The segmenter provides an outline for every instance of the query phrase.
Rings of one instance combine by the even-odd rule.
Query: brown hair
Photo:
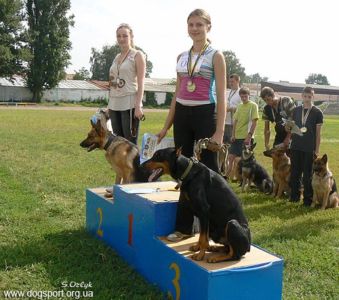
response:
[[[205,10],[201,9],[194,9],[189,15],[187,19],[187,24],[189,20],[189,19],[194,16],[200,17],[204,20],[207,25],[209,25],[209,29],[211,29],[211,18],[210,16]],[[207,40],[210,44],[211,42],[211,40],[207,38]]]
[[[130,25],[126,23],[121,23],[123,24],[120,24],[116,30],[116,34],[117,33],[119,29],[124,28],[128,30],[130,34],[131,40],[131,47],[134,48],[135,48],[134,42],[133,40],[134,36],[133,31]]]
[[[235,74],[231,74],[229,77],[231,80],[231,78],[236,80],[236,81],[240,82],[240,76],[239,75],[234,73]]]
[[[274,97],[274,90],[270,87],[264,87],[261,91],[260,96],[264,101],[267,96],[270,97]]]
[[[314,94],[314,89],[312,87],[308,86],[307,86],[303,89],[303,93],[305,93]]]
[[[242,87],[241,89],[240,87],[239,94],[240,95],[241,95],[245,94],[250,95],[250,89],[247,87]]]

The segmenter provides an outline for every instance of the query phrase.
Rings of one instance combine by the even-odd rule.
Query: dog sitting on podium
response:
[[[200,234],[198,243],[189,248],[191,251],[198,252],[192,255],[192,259],[197,260],[203,260],[206,251],[218,252],[218,254],[208,258],[207,261],[211,263],[229,260],[239,260],[245,253],[250,251],[251,241],[250,230],[239,199],[229,186],[222,176],[207,167],[194,158],[188,158],[182,155],[180,149],[175,151],[175,148],[167,148],[156,151],[151,159],[144,163],[146,168],[153,171],[150,179],[153,180],[158,178],[164,174],[168,174],[173,178],[180,181],[180,192],[189,203],[194,215],[200,220]],[[224,246],[209,246],[209,238]]]
[[[108,112],[102,109],[101,109],[93,115],[90,121],[92,127],[88,134],[87,138],[80,143],[80,147],[87,148],[88,153],[89,152],[97,148],[106,151],[105,156],[107,160],[116,174],[115,184],[123,184],[135,182],[147,182],[151,173],[145,169],[140,164],[140,159],[139,150],[137,146],[123,137],[116,135],[107,129],[107,122],[109,119]]]

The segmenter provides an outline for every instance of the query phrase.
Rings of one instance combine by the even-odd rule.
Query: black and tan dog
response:
[[[181,186],[180,190],[181,194],[189,203],[193,213],[200,220],[200,234],[198,243],[190,248],[191,251],[198,252],[191,256],[193,260],[203,260],[206,251],[214,251],[219,252],[218,255],[209,257],[207,262],[217,262],[227,260],[239,260],[246,252],[250,251],[251,238],[247,220],[244,214],[242,207],[238,198],[228,185],[222,176],[213,171],[193,158],[188,158],[180,154],[180,150],[176,151],[173,147],[156,151],[152,158],[144,163],[146,168],[153,171],[151,178],[153,180],[164,174],[169,174],[175,179],[181,181]],[[216,247],[210,247],[209,242],[210,237],[215,242],[224,245]]]
[[[289,158],[286,153],[287,147],[276,147],[269,150],[263,152],[265,156],[272,158],[273,180],[274,183],[273,194],[275,197],[279,198],[285,193],[290,194],[290,189],[289,184],[291,163]]]
[[[249,146],[244,145],[242,152],[242,156],[238,166],[241,168],[242,180],[242,190],[243,192],[249,188],[253,182],[258,189],[264,193],[271,194],[273,189],[273,183],[268,173],[256,160],[254,154],[254,150],[256,143]]]
[[[116,174],[115,184],[124,184],[134,182],[147,182],[150,172],[140,166],[140,161],[139,150],[137,146],[124,138],[116,135],[109,131],[107,127],[107,122],[109,118],[108,113],[103,110],[99,110],[91,119],[91,123],[92,127],[86,139],[81,142],[80,146],[91,151],[97,148],[106,151],[105,156],[107,160]]]
[[[332,208],[337,208],[339,205],[339,196],[337,190],[336,183],[331,172],[328,167],[328,158],[325,153],[321,158],[315,158],[313,165],[313,174],[312,181],[313,195],[312,208],[319,204],[321,205],[321,209]]]

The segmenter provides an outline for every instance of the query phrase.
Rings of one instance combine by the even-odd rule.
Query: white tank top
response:
[[[132,48],[124,61],[118,67],[118,62],[121,56],[121,53],[116,56],[110,68],[109,74],[114,82],[117,80],[119,69],[119,79],[124,81],[124,85],[121,87],[116,86],[114,87],[111,86],[109,93],[109,103],[108,108],[114,110],[125,110],[133,108],[135,104],[135,95],[138,89],[135,58],[136,54],[139,53],[143,55],[140,51]]]

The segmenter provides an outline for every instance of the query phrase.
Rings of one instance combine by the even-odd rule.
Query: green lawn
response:
[[[79,147],[79,143],[86,135],[90,126],[89,119],[91,112],[73,111],[12,110],[0,110],[0,250],[0,299],[4,297],[3,290],[41,291],[62,290],[63,282],[91,282],[95,299],[161,299],[163,296],[157,288],[149,284],[122,261],[115,252],[99,241],[88,235],[85,230],[85,189],[89,187],[108,186],[114,182],[114,176],[101,151],[87,152]],[[241,194],[238,186],[232,185],[242,200],[251,227],[254,243],[283,257],[285,261],[283,299],[338,299],[339,291],[338,285],[339,265],[338,261],[339,237],[338,225],[339,209],[322,211],[305,208],[298,204],[292,204],[257,193]],[[328,153],[331,170],[339,182],[339,164],[336,156],[339,143],[339,117],[326,117],[320,153]],[[157,133],[160,129],[167,114],[159,112],[148,112],[146,121],[141,124],[141,133],[148,132]],[[262,155],[263,146],[262,121],[257,131],[257,159],[271,170],[271,160]]]

